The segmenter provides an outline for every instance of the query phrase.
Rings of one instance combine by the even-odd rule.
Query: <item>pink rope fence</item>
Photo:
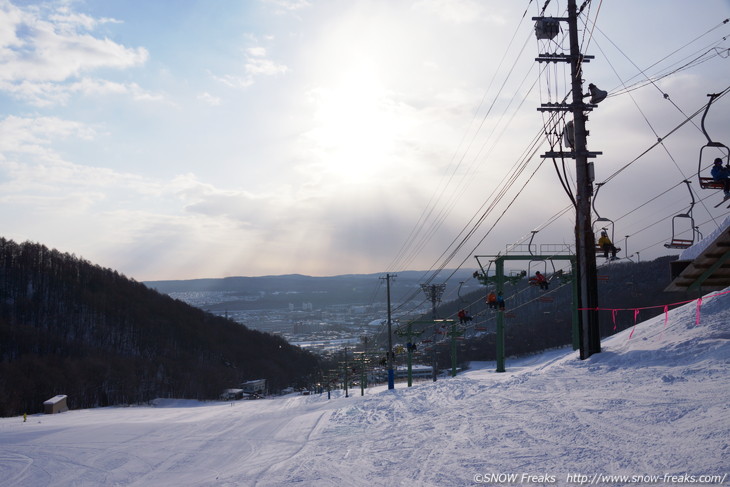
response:
[[[629,336],[629,340],[633,336],[640,312],[643,310],[659,308],[663,308],[665,317],[664,324],[665,330],[668,322],[668,315],[669,307],[682,305],[696,301],[695,322],[696,327],[700,324],[701,313],[701,309],[703,298],[701,297],[696,299],[655,306],[630,308],[604,308],[600,307],[590,308],[577,308],[580,310],[611,311],[612,321],[614,326],[613,330],[616,331],[617,327],[616,318],[619,311],[634,311],[634,326]],[[730,291],[722,291],[706,297],[712,297],[730,293]]]

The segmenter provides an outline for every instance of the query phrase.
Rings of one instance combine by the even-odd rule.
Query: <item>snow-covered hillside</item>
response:
[[[730,485],[730,292],[704,297],[699,310],[696,301],[647,322],[603,341],[603,352],[581,362],[569,348],[519,360],[507,360],[507,373],[494,373],[494,364],[484,364],[459,376],[395,389],[371,388],[362,398],[356,390],[350,397],[292,396],[267,400],[224,403],[160,401],[153,407],[105,408],[44,415],[0,419],[0,486],[89,486],[112,485],[159,486],[370,486],[577,485],[582,482],[605,485],[705,483]]]

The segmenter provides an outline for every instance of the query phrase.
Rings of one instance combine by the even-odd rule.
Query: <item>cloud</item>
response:
[[[415,10],[421,10],[437,16],[442,19],[458,24],[470,23],[482,20],[485,18],[502,23],[503,19],[493,13],[487,13],[483,3],[473,0],[418,0],[411,6]]]
[[[80,123],[66,120],[55,117],[46,117],[26,118],[11,115],[0,121],[0,153],[5,157],[12,154],[22,154],[34,156],[41,161],[61,161],[60,156],[50,148],[52,141],[72,137],[89,140],[95,137],[95,129]]]
[[[289,68],[285,65],[278,63],[267,57],[267,52],[265,48],[260,46],[256,46],[245,49],[243,68],[244,74],[211,75],[214,79],[229,87],[239,89],[244,89],[253,85],[257,77],[264,76],[274,76],[284,74],[288,72]]]
[[[307,0],[263,0],[264,3],[275,7],[276,13],[281,14],[288,13],[311,7],[311,3]]]
[[[272,76],[285,73],[289,70],[285,65],[279,64],[258,54],[254,55],[250,55],[247,59],[245,65],[246,72],[252,76],[264,75],[265,76]]]
[[[72,14],[63,6],[40,8],[29,7],[22,9],[11,4],[4,0],[0,5],[0,58],[0,89],[16,97],[40,106],[65,102],[71,94],[80,92],[78,83],[84,74],[102,68],[125,69],[144,64],[150,56],[145,48],[128,48],[107,38],[98,38],[88,33],[101,23],[116,22],[112,19],[95,19],[86,15]]]
[[[198,99],[209,105],[214,106],[220,106],[222,102],[221,98],[210,94],[210,93],[206,92],[199,94]]]
[[[149,92],[135,83],[120,83],[108,80],[92,78],[82,78],[77,81],[66,83],[24,81],[16,83],[5,83],[0,80],[0,90],[10,94],[19,99],[23,100],[36,107],[50,107],[60,105],[66,105],[73,95],[94,96],[108,96],[113,95],[128,96],[137,101],[160,102],[165,102],[165,96]]]

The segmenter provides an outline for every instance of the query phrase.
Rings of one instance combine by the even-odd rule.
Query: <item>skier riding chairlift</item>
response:
[[[598,241],[598,244],[603,251],[605,259],[609,259],[609,251],[611,254],[611,260],[616,260],[619,258],[615,255],[619,249],[615,247],[608,236],[607,231],[602,231],[601,236]]]
[[[547,290],[549,286],[549,282],[545,277],[540,271],[536,271],[534,277],[530,278],[530,284],[539,286],[540,289]]]

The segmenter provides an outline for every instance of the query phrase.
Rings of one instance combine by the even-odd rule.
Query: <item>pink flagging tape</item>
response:
[[[695,323],[697,327],[700,323],[701,315],[700,311],[703,300],[702,296],[694,300],[690,300],[655,306],[632,308],[603,308],[599,307],[591,308],[578,308],[579,311],[585,310],[606,311],[611,311],[614,325],[614,332],[616,329],[616,316],[618,311],[634,311],[634,328],[631,332],[629,338],[630,339],[634,332],[638,315],[641,310],[663,307],[665,316],[664,326],[666,328],[668,321],[668,311],[670,306],[674,306],[681,305],[693,302],[696,302],[696,312]],[[730,293],[730,291],[723,291],[707,296],[708,298]]]
[[[668,325],[668,310],[669,306],[665,304],[664,309],[664,314],[665,318],[664,322],[664,326],[661,333],[660,338],[661,339],[663,339],[664,335],[665,332]]]
[[[634,327],[633,327],[631,332],[630,333],[629,338],[630,340],[633,335],[637,324],[637,318],[639,314],[640,310],[638,309],[634,309]]]
[[[700,310],[702,302],[702,298],[701,297],[697,299],[696,310],[696,325],[697,327],[700,323]]]

